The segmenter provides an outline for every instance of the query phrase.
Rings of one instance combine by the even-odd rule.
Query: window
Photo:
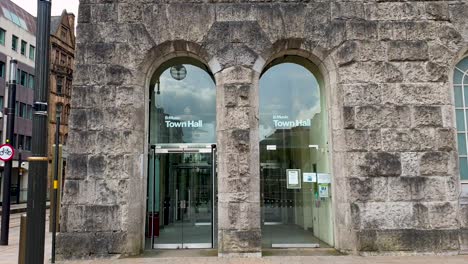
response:
[[[457,137],[459,160],[459,164],[461,180],[468,181],[468,152],[467,148],[468,134],[468,88],[468,57],[466,57],[455,66],[453,81],[454,85],[455,108],[456,116]]]
[[[20,147],[22,148],[24,145],[24,135],[18,135],[18,147],[17,145],[18,149]]]
[[[313,73],[314,65],[300,57],[292,56],[287,56],[281,64],[281,58],[268,65],[259,82],[259,147],[260,157],[259,161],[260,179],[263,200],[262,205],[262,211],[266,212],[263,223],[279,223],[275,226],[262,224],[262,244],[269,247],[276,243],[282,243],[284,239],[277,230],[298,230],[298,233],[291,233],[288,237],[288,243],[299,245],[316,238],[328,245],[333,246],[333,222],[331,217],[324,217],[323,212],[332,212],[332,207],[329,191],[332,187],[328,181],[313,180],[318,173],[330,179],[330,170],[328,158],[328,122],[326,101],[319,85],[319,81]],[[303,214],[305,208],[313,208],[319,203],[322,211],[310,210],[307,214]],[[300,223],[293,216],[301,214]],[[312,228],[322,230],[319,232],[312,232]],[[320,218],[319,222],[314,221]]]
[[[27,107],[25,103],[20,103],[19,116],[23,118],[27,118]]]
[[[57,76],[56,85],[56,93],[58,94],[62,94],[63,81],[63,77],[61,77]]]
[[[12,50],[17,51],[18,45],[18,37],[17,37],[14,35],[12,35]]]
[[[67,105],[65,107],[63,118],[63,122],[64,124],[68,124],[68,120],[70,112],[70,107],[71,106]]]
[[[25,118],[30,119],[32,120],[32,105],[27,105],[27,117]]]
[[[67,56],[66,55],[62,53],[60,59],[61,66],[62,65],[66,65]]]
[[[26,56],[27,42],[26,42],[22,40],[21,43],[21,54]]]
[[[20,80],[20,85],[26,87],[27,87],[28,82],[27,78],[28,80],[28,75],[25,71],[21,71]]]
[[[32,139],[31,136],[25,136],[24,149],[24,150],[31,151],[31,143]]]
[[[25,21],[14,13],[4,7],[2,7],[3,11],[5,17],[17,25],[26,30],[28,30],[28,28]]]
[[[31,75],[30,73],[29,77],[28,88],[34,89],[34,75]]]
[[[1,61],[0,62],[0,78],[4,78],[5,80],[5,63]]]
[[[14,134],[12,138],[11,139],[11,145],[15,148],[17,148],[16,144],[17,140],[17,134]],[[8,140],[8,135],[7,138]]]
[[[19,114],[19,103],[17,100],[15,103],[15,115],[18,116]]]
[[[4,29],[0,28],[0,44],[4,46],[5,46],[5,42],[6,32]]]
[[[59,64],[60,58],[60,52],[57,50],[56,49],[55,56],[55,63],[58,64]]]
[[[32,61],[33,60],[35,59],[35,47],[31,45],[30,44],[29,53],[29,57]]]
[[[0,96],[0,111],[3,111],[4,103],[4,97],[2,96]],[[1,137],[0,139],[1,141]]]
[[[71,89],[71,85],[72,81],[68,79],[66,80],[65,95],[69,96],[71,95],[70,93]]]

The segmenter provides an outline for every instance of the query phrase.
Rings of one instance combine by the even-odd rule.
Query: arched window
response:
[[[334,245],[332,223],[331,178],[328,157],[328,115],[324,89],[320,82],[320,75],[316,66],[302,58],[295,56],[287,56],[271,62],[261,77],[259,84],[259,120],[260,174],[262,198],[262,233],[263,245],[267,247],[327,247]],[[289,234],[286,241],[284,234]]]
[[[464,57],[456,66],[454,72],[453,80],[454,88],[455,105],[456,117],[457,137],[458,147],[459,161],[460,175],[462,181],[468,181],[468,152],[467,148],[468,136],[468,71],[468,57]]]

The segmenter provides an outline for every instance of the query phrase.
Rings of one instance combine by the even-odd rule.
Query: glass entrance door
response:
[[[212,248],[214,239],[213,221],[214,217],[214,197],[215,191],[214,187],[215,173],[214,160],[215,148],[209,148],[160,148],[154,150],[153,163],[149,167],[153,174],[153,179],[149,180],[149,189],[154,188],[154,191],[149,190],[148,212],[155,212],[148,219],[147,230],[150,234],[152,248],[180,249],[185,248]],[[150,224],[154,221],[158,222],[152,228]]]

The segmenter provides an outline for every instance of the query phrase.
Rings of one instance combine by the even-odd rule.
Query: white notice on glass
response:
[[[331,178],[330,174],[324,173],[317,173],[317,182],[319,183],[323,183],[330,184],[331,182]]]
[[[308,173],[304,172],[303,175],[303,182],[317,182],[316,173]]]
[[[299,184],[299,175],[298,171],[294,170],[290,170],[289,172],[288,170],[288,174],[289,184],[291,185],[295,185]]]

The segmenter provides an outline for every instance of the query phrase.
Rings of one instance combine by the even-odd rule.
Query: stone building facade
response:
[[[70,109],[70,101],[74,67],[75,41],[75,18],[74,14],[68,12],[64,9],[61,15],[51,17],[51,21],[50,40],[51,44],[50,59],[50,77],[49,102],[51,115],[49,115],[48,138],[48,142],[49,171],[53,170],[52,163],[54,150],[56,127],[56,112],[57,106],[61,107],[61,120],[59,140],[61,144],[65,145],[68,137],[68,124]]]
[[[217,1],[141,0],[83,1],[79,4],[76,72],[72,92],[67,176],[62,203],[61,231],[58,242],[60,255],[65,258],[116,254],[136,255],[145,249],[146,198],[150,148],[148,141],[150,101],[153,90],[153,76],[164,63],[179,57],[191,58],[204,65],[212,73],[216,86],[217,209],[213,224],[217,229],[217,248],[220,255],[261,255],[262,247],[259,129],[259,83],[262,73],[278,60],[302,60],[314,67],[328,104],[328,150],[331,177],[333,245],[338,250],[355,253],[378,252],[438,252],[459,253],[468,250],[468,206],[463,197],[458,162],[453,82],[454,67],[468,52],[468,3],[464,1],[263,1],[259,0]]]

